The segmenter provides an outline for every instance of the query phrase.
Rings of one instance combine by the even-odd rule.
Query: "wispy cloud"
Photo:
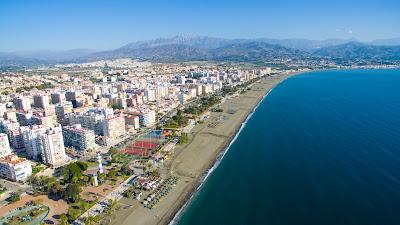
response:
[[[351,29],[345,28],[336,28],[335,31],[341,34],[349,35],[353,35],[354,33],[355,32]]]

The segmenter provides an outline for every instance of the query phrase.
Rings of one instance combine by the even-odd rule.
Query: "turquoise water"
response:
[[[307,73],[290,78],[275,88],[264,100],[251,118],[229,150],[218,167],[209,177],[181,215],[178,224],[182,225],[211,224],[235,224],[304,225],[323,224],[342,225],[346,224],[381,225],[400,224],[400,70],[352,70],[350,71],[331,71]]]

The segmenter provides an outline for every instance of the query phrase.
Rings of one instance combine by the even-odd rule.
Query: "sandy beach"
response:
[[[210,117],[202,124],[197,124],[192,130],[190,134],[190,140],[188,144],[176,147],[173,158],[166,163],[167,172],[180,178],[179,182],[165,198],[152,210],[145,208],[136,200],[123,198],[120,202],[120,206],[116,213],[111,218],[110,224],[118,224],[126,225],[137,224],[141,225],[168,224],[179,210],[190,198],[200,184],[201,179],[205,174],[214,164],[221,151],[225,150],[235,135],[239,130],[243,122],[261,100],[265,94],[278,84],[296,73],[282,74],[272,77],[263,78],[260,82],[255,82],[250,90],[236,97],[229,97],[221,106],[224,112],[211,112]]]

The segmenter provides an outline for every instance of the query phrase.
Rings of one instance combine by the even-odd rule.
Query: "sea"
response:
[[[291,77],[278,85],[265,97],[249,118],[216,167],[172,223],[182,225],[228,224],[249,225],[256,224],[279,225],[344,225],[348,224],[361,225],[400,225],[400,70],[333,70],[310,72]]]

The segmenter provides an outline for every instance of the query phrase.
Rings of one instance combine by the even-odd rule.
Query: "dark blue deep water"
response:
[[[263,101],[233,144],[217,169],[212,173],[181,215],[178,225],[229,224],[308,225],[318,224],[327,225],[357,224],[362,225],[400,225],[400,70],[350,70],[348,71],[332,71],[307,73],[290,78],[276,87]]]

